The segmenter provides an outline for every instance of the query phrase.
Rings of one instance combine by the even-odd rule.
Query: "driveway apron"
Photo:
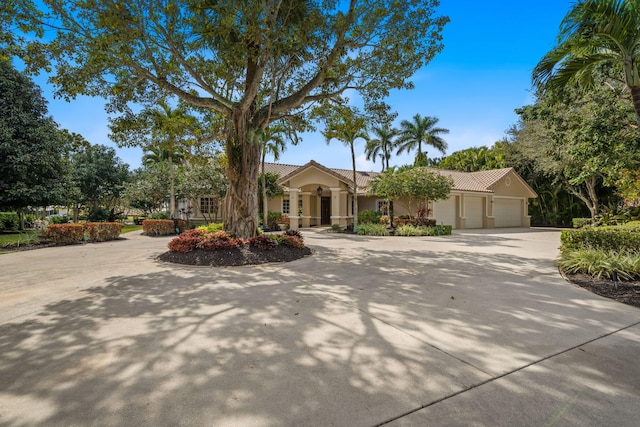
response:
[[[502,425],[636,425],[640,415],[640,310],[592,294],[564,282],[554,266],[560,234],[556,230],[512,229],[497,231],[458,232],[444,237],[371,237],[335,234],[320,230],[302,230],[307,244],[315,250],[314,256],[289,263],[230,268],[191,267],[161,263],[157,259],[171,239],[129,234],[121,241],[0,254],[0,426],[51,425],[247,426]]]

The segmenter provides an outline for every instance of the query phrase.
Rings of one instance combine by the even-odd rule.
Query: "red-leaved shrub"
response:
[[[175,234],[175,226],[173,220],[143,220],[142,225],[143,231],[145,235],[155,236],[159,236],[170,235]]]
[[[194,229],[182,233],[171,241],[168,246],[171,251],[186,253],[198,249],[213,250],[232,249],[243,245],[243,240],[229,237],[226,232],[221,231],[210,233],[203,230]]]
[[[79,223],[68,223],[64,224],[53,224],[48,226],[45,234],[45,238],[57,244],[65,244],[78,243],[83,240],[84,232],[84,225]]]
[[[122,223],[114,222],[102,222],[98,223],[94,222],[89,222],[84,224],[85,228],[85,233],[89,242],[98,242],[114,240],[118,238],[122,229],[123,225]]]

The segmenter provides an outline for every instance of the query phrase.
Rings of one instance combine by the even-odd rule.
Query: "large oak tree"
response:
[[[309,111],[314,103],[336,97],[348,90],[358,91],[368,106],[374,106],[394,88],[411,88],[409,78],[441,49],[441,31],[448,19],[436,16],[437,0],[306,0],[250,0],[246,1],[216,0],[199,1],[111,0],[45,0],[46,8],[39,17],[26,7],[15,16],[31,16],[29,23],[33,29],[41,29],[45,22],[55,29],[55,37],[30,48],[31,52],[45,51],[54,68],[53,80],[62,96],[85,94],[109,98],[109,111],[127,113],[130,103],[151,103],[161,95],[172,94],[193,107],[207,109],[223,117],[229,183],[225,213],[225,228],[240,237],[256,235],[258,225],[258,181],[261,145],[250,135],[258,135],[272,122],[298,123],[297,118]],[[18,1],[32,8],[30,0]]]

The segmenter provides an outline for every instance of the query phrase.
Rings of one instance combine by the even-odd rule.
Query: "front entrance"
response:
[[[331,198],[329,197],[321,197],[321,225],[331,225]]]

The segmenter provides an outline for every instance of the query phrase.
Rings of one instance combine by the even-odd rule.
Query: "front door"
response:
[[[330,197],[321,197],[321,225],[330,225],[331,223],[331,201]]]

